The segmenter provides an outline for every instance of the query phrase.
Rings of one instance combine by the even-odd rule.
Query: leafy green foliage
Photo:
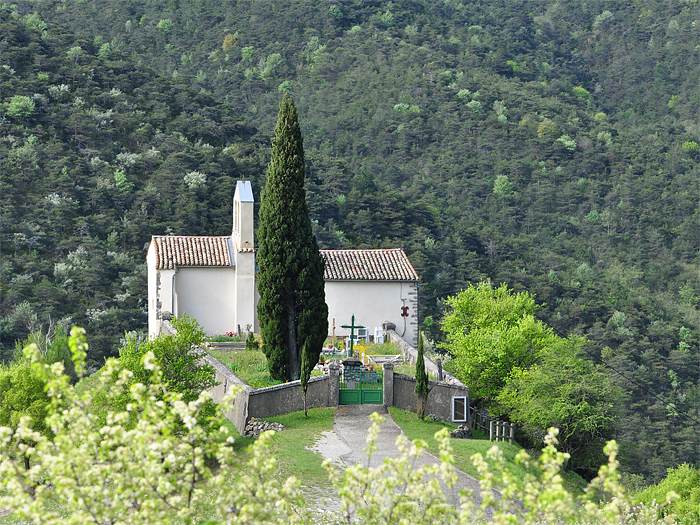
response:
[[[675,468],[668,469],[667,477],[657,484],[648,488],[634,496],[634,502],[649,505],[655,502],[662,506],[659,510],[659,517],[675,515],[677,523],[690,524],[700,522],[700,471],[688,464],[684,463]]]
[[[148,386],[138,383],[129,388],[133,399],[128,411],[110,411],[106,426],[93,415],[94,395],[109,395],[126,385],[130,374],[116,359],[109,359],[93,389],[77,393],[59,367],[43,365],[37,347],[28,347],[25,352],[37,374],[46,382],[51,400],[47,422],[54,435],[52,440],[30,429],[27,417],[14,429],[0,426],[0,504],[20,520],[42,524],[125,523],[158,525],[173,522],[251,524],[312,523],[317,517],[301,501],[299,480],[293,475],[280,482],[276,475],[277,462],[270,452],[271,433],[263,433],[244,455],[238,453],[224,421],[224,412],[230,408],[235,389],[222,405],[212,434],[201,424],[203,407],[210,397],[205,391],[189,404],[184,402],[180,394],[169,392],[152,353],[146,354],[143,363],[152,376]],[[371,523],[388,524],[406,521],[418,525],[441,523],[579,523],[656,525],[655,509],[641,506],[630,516],[630,503],[619,483],[616,443],[611,442],[605,447],[609,459],[581,498],[574,498],[563,486],[560,470],[568,455],[556,451],[556,431],[549,432],[540,460],[534,461],[522,450],[516,460],[539,472],[521,479],[509,473],[501,450],[495,446],[486,453],[494,468],[478,453],[472,459],[481,477],[482,501],[478,508],[467,493],[458,508],[448,502],[441,484],[451,488],[457,480],[448,433],[444,428],[434,435],[439,444],[439,463],[417,462],[426,446],[420,439],[411,443],[402,435],[397,440],[400,456],[388,458],[374,469],[357,463],[339,474],[328,460],[324,463],[340,504],[339,512],[324,513],[323,522],[351,522],[354,517]],[[84,375],[87,345],[83,329],[73,328],[69,342],[78,376]],[[375,412],[367,440],[368,458],[372,456],[383,419]],[[37,464],[31,470],[22,468],[15,459],[13,451],[25,456],[31,454]],[[327,426],[328,411],[315,418],[314,426]],[[492,490],[495,482],[504,488],[497,501]],[[124,424],[133,416],[138,422],[131,429]],[[179,421],[185,422],[183,431],[177,431]],[[303,433],[296,433],[303,442],[308,439]],[[216,460],[216,470],[208,459]]]
[[[529,293],[514,293],[504,284],[496,288],[486,281],[463,291],[447,301],[450,309],[443,320],[443,329],[447,334],[446,347],[454,357],[450,365],[455,374],[471,388],[472,397],[481,398],[496,412],[507,414],[513,422],[519,423],[533,446],[542,444],[549,428],[556,427],[560,430],[561,444],[576,468],[593,473],[603,460],[602,449],[606,440],[612,437],[616,422],[617,407],[623,398],[622,393],[603,368],[578,357],[586,340],[574,337],[567,339],[558,336],[534,315],[538,307]]]
[[[37,433],[29,425],[29,419],[21,420],[16,429],[0,428],[0,506],[14,510],[15,516],[24,521],[43,524],[122,523],[161,524],[174,522],[197,523],[213,517],[233,523],[295,523],[299,521],[294,504],[298,498],[299,483],[293,475],[282,484],[273,478],[277,462],[269,453],[269,433],[256,441],[246,456],[235,453],[222,410],[216,412],[216,425],[209,427],[206,407],[211,401],[207,392],[201,392],[191,403],[184,402],[182,394],[170,392],[162,380],[162,375],[151,352],[144,356],[144,369],[151,373],[148,384],[135,383],[130,388],[131,402],[127,410],[110,410],[104,421],[95,416],[94,403],[121,391],[129,382],[130,373],[115,359],[109,360],[91,389],[79,393],[71,387],[68,377],[42,363],[36,347],[28,347],[27,354],[31,357],[33,369],[48,386],[50,401],[46,422],[53,434],[52,439]],[[72,330],[70,344],[74,351],[75,368],[82,377],[87,347],[83,330]],[[31,455],[35,464],[31,470],[26,470],[14,460],[14,450],[21,455]],[[230,407],[232,397],[220,408]],[[136,420],[133,426],[127,424],[132,418]]]
[[[7,105],[5,112],[10,117],[22,119],[29,117],[34,113],[36,107],[34,101],[27,96],[19,95],[14,95]]]
[[[153,375],[146,365],[144,359],[147,354],[152,356],[162,372],[162,381],[169,391],[182,394],[183,401],[189,402],[198,398],[200,393],[216,385],[214,368],[207,363],[203,363],[201,358],[203,351],[200,347],[206,334],[196,321],[186,316],[179,319],[173,319],[172,323],[177,332],[175,335],[160,335],[155,338],[140,342],[128,336],[126,345],[120,349],[120,366],[132,372],[129,384],[139,383],[149,384]],[[116,402],[116,406],[125,407],[129,396],[127,395]]]
[[[570,455],[573,465],[583,472],[593,472],[604,461],[603,446],[613,435],[618,408],[623,398],[622,393],[601,367],[579,357],[580,349],[585,342],[581,338],[568,340],[559,338],[552,343],[539,362],[528,369],[518,368],[512,371],[505,387],[498,396],[498,402],[507,409],[511,420],[521,425],[533,444],[538,447],[543,442],[547,428],[559,428],[559,438],[562,449]]]
[[[0,130],[0,237],[0,361],[10,361],[16,340],[25,340],[32,331],[45,330],[52,321],[67,325],[78,323],[90,327],[91,341],[89,365],[93,370],[103,364],[105,356],[116,355],[120,335],[145,328],[146,273],[144,263],[144,247],[152,234],[174,232],[187,234],[230,234],[230,206],[234,182],[260,170],[264,163],[247,158],[250,152],[246,137],[254,131],[242,125],[231,110],[207,97],[129,61],[118,45],[106,55],[103,39],[82,40],[56,24],[37,25],[38,15],[20,20],[8,6],[0,7],[0,33],[5,35],[0,72]],[[208,173],[207,191],[200,194],[188,191],[184,177],[190,172]]]
[[[304,152],[297,112],[291,97],[285,95],[281,102],[270,164],[261,203],[257,261],[258,267],[257,284],[260,297],[258,309],[263,344],[262,348],[267,358],[271,377],[280,380],[301,378],[304,396],[311,371],[317,363],[327,332],[328,307],[325,302],[323,274],[324,265],[312,230],[305,198],[304,181],[305,173]]]
[[[537,308],[531,293],[514,293],[504,284],[494,288],[488,281],[470,286],[455,296],[448,299],[447,304],[450,309],[443,319],[442,329],[447,335],[447,342],[442,345],[454,356],[452,363],[458,377],[469,386],[473,398],[496,398],[506,384],[509,375],[516,368],[527,369],[541,358],[556,339],[551,330],[533,316]]]
[[[30,362],[26,358],[8,365],[0,365],[0,425],[16,429],[22,417],[29,417],[29,427],[35,431],[43,433],[47,432],[45,421],[50,400],[45,391],[46,384],[42,377],[33,370]]]
[[[3,10],[3,62],[0,66],[0,104],[17,95],[32,97],[38,109],[25,124],[9,117],[0,129],[0,192],[3,196],[0,278],[0,338],[7,360],[15,342],[30,332],[19,304],[26,300],[39,321],[67,316],[90,328],[92,365],[113,354],[120,334],[146,325],[139,299],[145,295],[142,247],[153,233],[224,235],[230,232],[230,199],[234,178],[250,178],[257,195],[269,157],[267,136],[276,123],[279,84],[290,81],[304,126],[307,200],[314,230],[321,248],[404,247],[421,278],[420,317],[441,318],[447,295],[486,278],[538,294],[541,318],[561,332],[586,335],[589,351],[636,382],[612,375],[631,396],[616,427],[624,468],[659,481],[670,465],[700,461],[700,436],[688,431],[684,413],[699,417],[697,380],[698,338],[678,339],[680,326],[700,334],[697,297],[700,290],[695,264],[698,248],[698,156],[682,144],[698,141],[695,126],[698,113],[697,2],[633,2],[618,0],[578,2],[481,0],[440,2],[407,0],[337,3],[338,10],[299,0],[287,4],[243,1],[236,4],[120,2],[64,2],[19,0]],[[126,174],[136,187],[128,198],[118,196],[112,181],[116,154],[126,150],[144,155]],[[89,279],[77,267],[55,280],[52,269],[80,246],[85,247]],[[182,176],[193,170],[208,174],[207,191],[186,191]],[[506,174],[517,192],[505,200],[493,193],[495,179]],[[97,130],[91,109],[115,114],[113,126]],[[95,34],[114,45],[109,59],[98,58]],[[671,415],[649,392],[668,393],[678,415]],[[362,171],[373,174],[376,189],[363,191],[356,178]],[[626,332],[606,323],[615,311],[626,313]],[[275,52],[283,59],[265,81],[260,75]],[[509,108],[505,123],[490,109],[500,100]],[[166,36],[156,27],[160,19],[173,20],[173,31]],[[221,41],[235,30],[236,41],[223,56]],[[577,144],[572,151],[556,140],[564,134]],[[589,92],[588,103],[573,94],[576,86]],[[421,111],[393,111],[397,102]],[[82,51],[73,60],[65,53],[77,45]],[[109,252],[129,256],[119,266]],[[672,386],[668,370],[678,373],[678,387]],[[442,339],[436,324],[429,337]],[[600,220],[584,220],[595,209]],[[115,85],[123,95],[109,95]]]

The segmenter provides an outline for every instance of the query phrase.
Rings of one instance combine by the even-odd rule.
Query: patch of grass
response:
[[[305,448],[312,446],[320,437],[322,432],[333,428],[335,409],[331,408],[308,409],[308,417],[305,417],[303,411],[266,419],[264,420],[282,423],[287,429],[281,432],[277,432],[272,439],[272,452],[278,461],[279,469],[278,473],[282,480],[295,474],[301,481],[303,486],[310,487],[327,487],[329,483],[327,473],[322,466],[323,456]]]
[[[402,374],[410,376],[415,378],[415,364],[413,364],[402,362],[400,362],[394,365],[394,373]],[[437,377],[435,375],[428,373],[429,379],[433,380],[437,380]]]
[[[491,442],[481,432],[475,431],[473,439],[452,439],[451,444],[456,467],[469,475],[478,479],[478,474],[470,459],[475,453],[480,453],[485,457],[488,450],[493,446],[500,448],[514,477],[522,480],[527,473],[536,474],[536,470],[515,464],[515,456],[523,448],[516,444],[512,445],[507,442]],[[420,420],[417,415],[394,407],[389,407],[389,411],[395,422],[399,425],[410,440],[421,439],[426,442],[428,451],[433,455],[437,455],[439,450],[434,434],[444,426],[450,431],[457,427],[453,424],[427,420]],[[585,483],[579,476],[566,471],[563,475],[565,482],[565,487],[574,495],[582,494]]]
[[[363,353],[367,355],[398,355],[402,353],[400,349],[392,343],[387,341],[387,342],[381,344],[358,342],[354,345],[354,349],[359,353]]]
[[[213,336],[209,336],[205,338],[205,341],[210,342],[243,342],[246,340],[242,336],[238,335],[234,335],[230,333],[225,334],[217,334]]]
[[[266,357],[261,350],[245,350],[229,351],[212,349],[208,352],[218,359],[240,378],[253,388],[261,388],[276,385],[283,382],[271,379],[268,369]]]
[[[240,378],[253,388],[262,388],[282,384],[283,381],[274,380],[270,375],[268,370],[266,357],[261,350],[257,349],[234,350],[233,351],[210,349],[208,353],[218,359]],[[320,370],[312,370],[311,377],[321,375]]]

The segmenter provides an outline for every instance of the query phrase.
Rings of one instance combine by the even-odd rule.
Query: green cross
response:
[[[354,324],[355,318],[354,314],[353,313],[351,320],[351,325],[341,325],[342,328],[348,328],[351,330],[350,341],[350,346],[348,358],[353,356],[353,347],[354,333],[354,329],[358,328],[365,328],[364,326],[356,325]]]

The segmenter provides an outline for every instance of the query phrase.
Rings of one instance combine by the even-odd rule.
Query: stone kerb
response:
[[[243,342],[206,342],[205,345],[207,348],[228,351],[232,351],[243,350],[246,348],[246,344],[243,340]]]

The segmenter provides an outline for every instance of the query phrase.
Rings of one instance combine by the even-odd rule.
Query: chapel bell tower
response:
[[[233,226],[231,238],[233,255],[233,260],[235,267],[235,288],[234,292],[236,329],[240,326],[241,331],[251,330],[259,331],[257,320],[257,291],[255,281],[254,219],[254,200],[251,183],[247,181],[237,181],[233,202]]]

